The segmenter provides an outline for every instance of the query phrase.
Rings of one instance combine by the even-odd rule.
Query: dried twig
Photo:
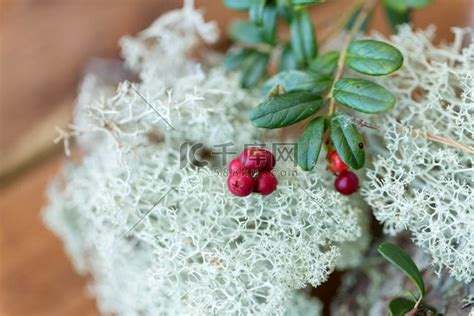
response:
[[[432,134],[433,133],[423,132],[419,131],[415,129],[412,129],[412,134],[416,137],[420,137],[420,136],[428,140],[442,144],[462,150],[469,153],[474,154],[474,147],[468,146],[457,141],[444,137]]]

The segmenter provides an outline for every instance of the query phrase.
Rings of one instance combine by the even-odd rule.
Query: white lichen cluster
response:
[[[208,51],[202,65],[192,58],[192,50],[203,40],[210,42],[217,38],[215,26],[205,22],[189,3],[184,9],[167,13],[136,38],[127,38],[122,42],[126,64],[139,74],[140,83],[122,82],[114,95],[109,95],[110,88],[96,86],[102,81],[89,77],[84,83],[75,124],[64,136],[76,135],[84,153],[81,160],[68,162],[61,175],[50,188],[45,218],[48,225],[64,240],[66,249],[78,270],[92,275],[91,289],[102,312],[124,315],[309,315],[319,313],[321,304],[298,289],[310,285],[317,286],[324,282],[336,265],[347,266],[349,260],[341,262],[340,243],[352,242],[352,249],[362,249],[367,239],[358,246],[356,240],[362,235],[363,213],[331,189],[330,174],[321,168],[316,172],[302,173],[291,163],[278,163],[279,188],[272,196],[255,195],[245,198],[233,197],[226,188],[226,179],[218,159],[203,168],[181,167],[180,143],[187,141],[202,142],[209,148],[216,144],[234,142],[238,151],[242,149],[243,144],[263,140],[249,123],[248,113],[259,101],[259,95],[240,89],[238,77],[211,65],[220,61]],[[361,253],[352,250],[350,263],[355,264]]]
[[[412,233],[414,242],[432,256],[432,264],[438,269],[446,268],[455,279],[467,283],[471,282],[474,277],[474,171],[473,167],[474,127],[474,54],[473,31],[468,29],[454,29],[455,38],[453,44],[436,47],[432,43],[434,29],[414,32],[406,25],[390,40],[404,55],[404,65],[396,74],[380,81],[398,97],[397,106],[386,115],[378,117],[373,121],[383,136],[380,140],[381,147],[376,147],[377,141],[374,137],[369,140],[370,147],[375,150],[372,167],[367,172],[368,181],[364,182],[364,196],[374,211],[376,218],[384,224],[385,232],[392,235],[405,231]]]

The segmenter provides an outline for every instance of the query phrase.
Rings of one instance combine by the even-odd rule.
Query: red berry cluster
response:
[[[247,147],[239,156],[231,161],[228,167],[229,175],[227,181],[228,188],[234,195],[243,197],[255,192],[265,195],[271,194],[276,189],[278,182],[275,176],[271,171],[274,168],[276,161],[274,156],[271,152],[259,147]]]
[[[334,183],[336,190],[340,193],[344,195],[350,195],[353,193],[358,191],[359,183],[357,175],[352,172],[348,170],[348,166],[343,162],[336,150],[330,150],[327,155],[326,159],[327,159],[329,164],[328,168],[336,174],[337,176]]]

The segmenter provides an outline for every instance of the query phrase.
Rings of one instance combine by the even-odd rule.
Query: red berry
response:
[[[267,195],[272,193],[276,189],[278,182],[276,178],[272,172],[268,171],[262,171],[257,175],[256,180],[255,187],[255,191],[263,195]]]
[[[242,166],[239,158],[234,158],[229,164],[228,168],[229,176],[235,175],[239,175],[242,171]]]
[[[240,156],[241,163],[243,168],[249,171],[270,170],[274,167],[275,163],[275,158],[272,153],[262,148],[256,147],[246,147]]]
[[[340,157],[336,150],[333,150],[327,153],[327,159],[329,163],[329,169],[334,172],[334,173],[339,174],[349,169],[348,167],[343,161]]]
[[[271,170],[275,167],[276,161],[275,157],[272,152],[271,152],[267,150],[263,150],[264,152],[265,161],[265,165],[263,169],[262,170],[270,171]]]
[[[254,180],[251,176],[243,174],[238,174],[240,175],[230,175],[227,180],[227,184],[229,189],[234,195],[243,197],[249,195],[253,190],[254,184]]]
[[[334,184],[337,191],[342,194],[345,195],[350,195],[355,192],[358,191],[359,183],[357,175],[350,171],[345,171],[340,174],[337,177]]]

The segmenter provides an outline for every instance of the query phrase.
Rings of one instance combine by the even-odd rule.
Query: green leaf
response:
[[[249,22],[245,21],[236,21],[230,26],[229,31],[229,35],[231,39],[237,42],[248,44],[258,44],[264,41],[264,37],[263,34],[262,29],[255,25]]]
[[[277,0],[277,10],[278,14],[285,22],[285,23],[289,25],[291,22],[292,17],[293,13],[293,9],[290,3],[289,4],[289,0]]]
[[[432,306],[422,303],[420,303],[419,307],[423,310],[429,314],[427,315],[434,316],[440,316],[443,314],[438,313],[437,309]]]
[[[404,316],[413,309],[416,303],[413,301],[402,297],[398,297],[391,300],[388,307],[391,316]]]
[[[261,25],[263,21],[263,18],[266,0],[250,0],[249,16],[251,21],[258,25]]]
[[[277,11],[275,7],[265,7],[263,14],[262,36],[263,36],[264,41],[270,44],[275,44],[276,37],[277,17]]]
[[[390,110],[395,104],[396,99],[394,95],[390,93],[387,89],[375,83],[366,80],[345,78],[337,81],[334,87],[333,96],[339,103],[358,111],[372,114],[373,113],[381,113]]]
[[[249,56],[252,51],[253,50],[245,49],[230,49],[225,56],[224,61],[224,67],[228,70],[235,70],[239,68],[244,62],[247,57]]]
[[[422,276],[416,265],[407,253],[397,245],[389,243],[383,243],[378,248],[378,252],[387,260],[403,272],[414,282],[418,289],[420,293],[421,299],[425,294],[425,288]]]
[[[282,8],[286,8],[291,5],[290,0],[276,0],[276,2],[277,6]]]
[[[411,19],[411,12],[410,10],[402,11],[401,12],[396,10],[391,9],[391,8],[384,5],[384,11],[392,30],[393,33],[397,32],[398,26],[402,24],[409,23],[410,23]]]
[[[297,160],[299,165],[303,170],[308,171],[312,170],[317,161],[319,155],[322,142],[322,138],[324,133],[325,127],[325,121],[324,117],[317,117],[310,122],[305,128],[303,133],[300,138],[297,145]]]
[[[297,69],[298,69],[298,62],[296,58],[293,53],[291,46],[287,45],[283,49],[281,57],[279,70],[282,71]]]
[[[384,0],[383,4],[393,10],[400,12],[404,12],[408,10],[409,9],[419,9],[424,8],[431,4],[433,0]]]
[[[300,91],[310,91],[314,93],[318,94],[324,91],[329,88],[332,83],[331,78],[319,75],[311,71],[293,70],[284,71],[277,74],[265,82],[262,91],[265,96],[277,84],[281,85],[287,92]]]
[[[229,8],[232,9],[237,10],[241,10],[241,11],[249,9],[251,0],[224,0],[224,5]]]
[[[417,301],[418,299],[415,294],[411,291],[404,291],[404,294],[408,297],[412,298],[413,301]]]
[[[312,4],[323,3],[327,1],[325,0],[291,0],[291,3],[294,5],[305,5]]]
[[[346,31],[347,30],[351,30],[353,27],[361,11],[361,7],[360,7],[355,10],[352,13],[345,26]],[[363,33],[368,28],[370,17],[371,19],[371,14],[369,14],[363,22],[361,26],[359,31]]]
[[[376,76],[388,74],[395,71],[401,67],[403,63],[403,57],[400,51],[393,46],[383,42],[374,40],[358,40],[360,41],[355,41],[350,44],[347,51],[346,61],[346,65],[354,70],[364,74]]]
[[[364,166],[365,160],[365,154],[362,136],[357,129],[357,127],[351,122],[349,117],[345,115],[335,115],[330,122],[330,138],[336,150],[343,161],[352,169],[358,170]]]
[[[245,60],[244,64],[242,65],[242,69],[241,86],[244,88],[250,88],[256,85],[265,73],[269,59],[269,55],[255,51],[252,51],[249,55]]]
[[[300,8],[294,12],[293,18],[290,25],[291,39],[292,48],[297,60],[301,64],[308,63],[316,56],[317,52],[316,39],[314,30],[311,18],[308,13],[306,9]]]
[[[310,63],[309,68],[319,74],[326,76],[331,76],[335,70],[336,69],[339,56],[339,53],[335,51],[331,51],[319,56]]]
[[[286,94],[267,98],[267,99],[258,105],[251,113],[250,118],[254,126],[269,129],[278,128],[291,125],[304,119],[315,113],[323,107],[323,99],[318,95],[308,92],[292,92]]]

